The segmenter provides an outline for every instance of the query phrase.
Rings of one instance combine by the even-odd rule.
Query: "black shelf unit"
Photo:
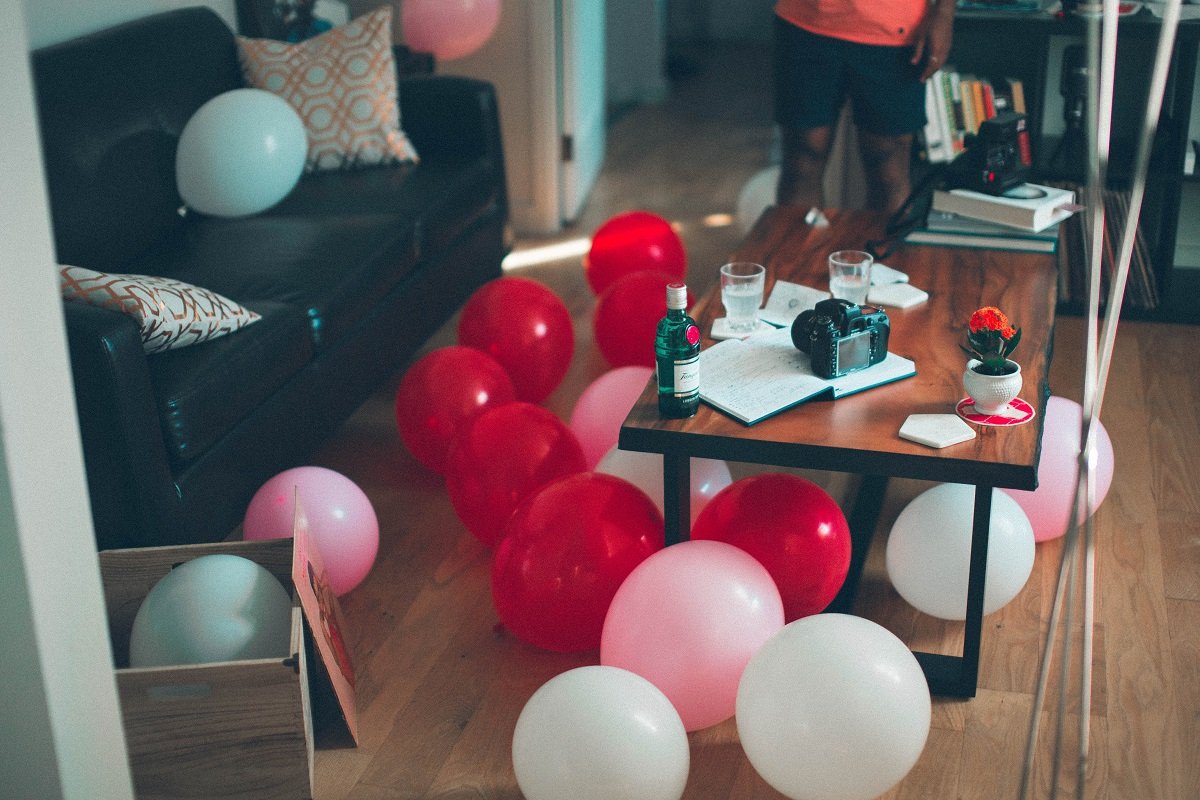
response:
[[[991,79],[1020,78],[1024,87],[1038,181],[1083,180],[1079,172],[1050,161],[1066,128],[1064,119],[1047,119],[1047,93],[1061,94],[1062,71],[1051,55],[1073,45],[1086,49],[1087,21],[1079,16],[960,9],[956,15],[954,44],[947,64],[962,73],[971,73]],[[1153,310],[1124,307],[1126,317],[1200,324],[1200,269],[1176,269],[1174,263],[1183,185],[1200,179],[1184,173],[1200,36],[1200,21],[1180,22],[1173,51],[1171,66],[1148,171],[1145,197],[1139,225],[1150,249],[1150,259],[1160,301]],[[1161,22],[1146,9],[1119,19],[1112,134],[1107,189],[1129,190],[1137,136],[1141,128],[1147,90]],[[1080,304],[1065,303],[1060,310],[1069,313],[1082,311]]]

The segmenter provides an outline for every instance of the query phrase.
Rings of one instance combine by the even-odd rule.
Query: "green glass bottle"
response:
[[[667,314],[657,325],[655,344],[659,410],[662,416],[670,418],[686,418],[695,415],[699,404],[699,374],[700,332],[694,320],[686,314],[687,290],[684,284],[667,285]]]

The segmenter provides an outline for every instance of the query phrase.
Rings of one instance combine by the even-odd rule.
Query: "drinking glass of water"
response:
[[[830,277],[830,291],[834,298],[840,298],[859,305],[865,304],[870,286],[870,274],[873,261],[872,255],[863,251],[847,250],[833,252],[828,258]]]
[[[720,271],[721,299],[725,310],[727,328],[733,332],[751,332],[757,327],[757,312],[763,301],[765,278],[765,268],[761,265],[749,262],[734,262],[721,266]]]

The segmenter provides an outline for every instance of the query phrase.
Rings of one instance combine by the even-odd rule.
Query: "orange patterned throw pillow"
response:
[[[60,287],[64,298],[103,307],[129,314],[138,322],[145,353],[152,353],[173,349],[211,340],[235,331],[260,319],[260,315],[214,292],[176,280],[152,276],[102,273],[75,266],[60,266]]]
[[[240,63],[248,85],[281,95],[297,110],[307,129],[309,145],[306,167],[307,172],[416,161],[418,155],[400,126],[395,62],[392,47],[392,8],[387,6],[296,45],[274,40],[237,37]]]

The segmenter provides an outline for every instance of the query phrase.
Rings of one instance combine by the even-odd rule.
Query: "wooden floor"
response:
[[[457,521],[440,477],[420,467],[399,442],[391,408],[398,375],[373,396],[313,461],[349,475],[369,494],[380,519],[381,547],[374,570],[362,585],[343,599],[357,669],[361,740],[358,748],[317,749],[317,798],[519,798],[509,752],[514,724],[525,702],[540,685],[565,669],[598,662],[596,653],[566,656],[537,651],[499,628],[489,590],[489,554]],[[1098,602],[1088,798],[1190,800],[1200,797],[1200,455],[1200,395],[1194,328],[1128,322],[1121,327],[1102,420],[1114,443],[1116,469],[1111,492],[1095,518],[1098,547]],[[767,164],[772,140],[763,54],[721,50],[709,59],[697,59],[665,104],[637,108],[614,119],[605,168],[584,215],[562,238],[585,237],[617,211],[641,207],[677,221],[689,254],[691,288],[701,292],[742,234],[737,224],[705,228],[710,213],[736,214],[739,192]],[[1033,576],[1016,600],[985,620],[979,694],[970,701],[935,700],[932,731],[920,762],[886,798],[1015,798],[1042,642],[1053,594],[1061,544],[1039,544]],[[892,482],[856,611],[886,626],[917,649],[955,653],[961,647],[962,627],[915,613],[891,588],[883,571],[881,546],[898,511],[927,484]],[[691,735],[692,766],[686,798],[779,798],[754,772],[741,751],[732,721]],[[592,298],[577,258],[521,271],[550,285],[565,300],[575,319],[576,352],[569,375],[545,404],[565,419],[583,388],[607,368],[591,343]],[[1055,394],[1080,400],[1083,329],[1079,318],[1059,319],[1051,386]],[[1037,797],[1048,797],[1050,736],[1042,738]],[[455,343],[453,320],[427,344],[428,349]],[[816,475],[838,497],[849,482],[841,476]],[[736,478],[754,468],[732,464]],[[1067,768],[1060,785],[1074,786]],[[542,243],[521,239],[520,249]]]

